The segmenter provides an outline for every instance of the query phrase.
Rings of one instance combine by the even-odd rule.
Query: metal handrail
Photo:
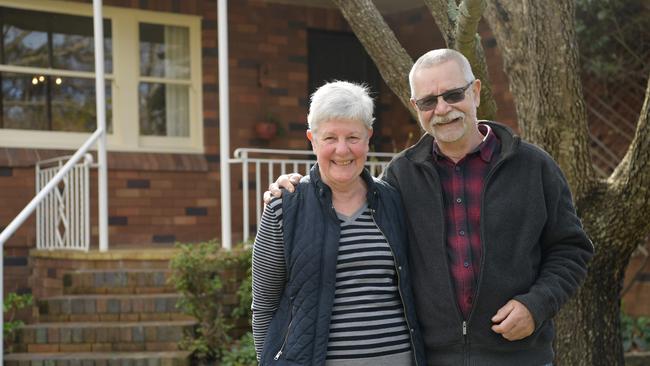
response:
[[[238,148],[233,153],[234,157],[228,160],[228,164],[241,164],[242,170],[241,174],[242,188],[242,239],[245,241],[249,240],[251,233],[249,229],[252,212],[250,212],[249,169],[253,169],[254,183],[254,219],[258,227],[262,212],[262,181],[266,180],[268,184],[273,182],[277,174],[284,174],[291,171],[307,174],[309,170],[316,162],[313,150],[262,149],[258,148]],[[396,153],[370,152],[367,155],[368,159],[365,164],[372,175],[379,175]],[[222,246],[229,249],[232,245],[230,236],[225,234],[231,232],[232,227],[224,227],[222,234]],[[230,201],[222,202],[222,216],[231,217]],[[264,178],[262,175],[263,169],[266,173]]]
[[[247,148],[239,148],[234,151],[234,155],[235,159],[241,158],[244,153],[278,154],[287,155],[314,155],[314,152],[311,150],[300,150],[278,149]],[[374,157],[381,158],[391,158],[396,155],[395,153],[375,152],[368,152],[368,158],[371,159]]]
[[[60,182],[63,178],[84,156],[90,148],[101,136],[104,131],[98,128],[86,141],[50,181],[25,207],[0,234],[0,248],[12,236],[19,227],[33,212],[41,202]]]

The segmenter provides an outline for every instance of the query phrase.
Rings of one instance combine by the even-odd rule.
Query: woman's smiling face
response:
[[[323,180],[327,185],[333,188],[344,187],[355,182],[363,170],[367,158],[369,138],[372,134],[372,129],[368,129],[363,122],[351,119],[332,119],[326,122],[321,123],[316,131],[307,130],[307,137],[312,143],[313,150],[317,158],[320,173]]]

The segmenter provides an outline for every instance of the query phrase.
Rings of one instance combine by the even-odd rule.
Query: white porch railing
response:
[[[242,237],[245,242],[254,234],[250,224],[252,218],[255,223],[255,229],[259,226],[259,222],[263,209],[262,194],[277,177],[282,174],[295,172],[305,175],[316,162],[312,150],[281,150],[246,148],[235,149],[234,158],[228,161],[233,167],[237,165],[241,167],[242,193],[241,205],[242,209]],[[395,153],[374,153],[370,152],[366,166],[372,175],[377,176],[381,173]],[[230,205],[223,205],[222,214],[230,216],[232,212]],[[227,249],[231,243],[226,243],[226,238],[222,233],[222,246]],[[254,204],[251,211],[251,186],[254,186],[253,199]],[[225,228],[224,231],[232,228]]]
[[[69,173],[62,178],[60,183],[43,200],[36,208],[36,238],[37,248],[51,250],[60,249],[88,251],[90,246],[90,213],[89,190],[89,172],[93,162],[92,154],[86,154],[83,160],[71,167]],[[36,193],[40,192],[47,184],[61,169],[70,156],[65,156],[38,162],[35,167],[36,187]]]

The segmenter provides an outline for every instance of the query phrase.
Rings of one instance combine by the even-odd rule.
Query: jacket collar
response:
[[[513,132],[509,127],[499,123],[491,121],[482,120],[478,123],[489,126],[493,132],[498,138],[501,143],[501,152],[499,156],[499,160],[503,160],[513,153],[517,148],[520,142],[520,137]],[[433,161],[433,146],[434,140],[432,136],[427,133],[425,133],[416,144],[409,148],[405,153],[406,158],[416,163],[424,163]]]

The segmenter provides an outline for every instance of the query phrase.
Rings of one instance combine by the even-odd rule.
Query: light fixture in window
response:
[[[62,79],[58,77],[57,77],[55,81],[55,82],[57,85],[61,85],[62,83]]]
[[[38,83],[38,79],[37,77],[33,77],[32,82],[33,85],[37,85]]]
[[[38,81],[43,82],[44,82],[45,78],[42,74],[40,77],[39,75]]]

